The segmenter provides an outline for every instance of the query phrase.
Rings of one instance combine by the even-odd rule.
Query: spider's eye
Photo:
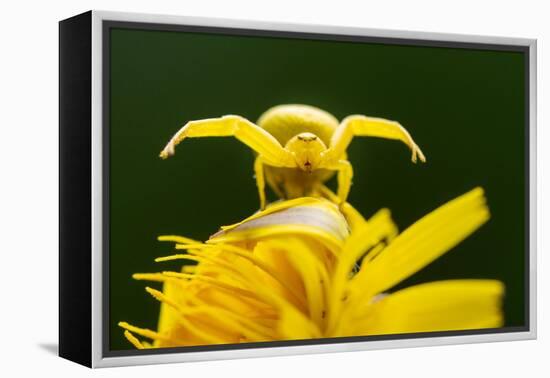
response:
[[[311,142],[317,140],[318,138],[315,134],[309,133],[305,132],[307,133],[302,133],[298,135],[297,136],[298,140],[300,140],[306,142]]]

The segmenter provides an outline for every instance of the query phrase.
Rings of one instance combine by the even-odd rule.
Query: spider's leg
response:
[[[278,197],[282,199],[286,197],[286,195],[281,187],[281,181],[280,177],[274,177],[276,176],[272,174],[270,175],[266,175],[266,180],[267,182]]]
[[[354,208],[349,202],[345,202],[340,204],[340,210],[345,217],[349,225],[351,230],[355,229],[357,227],[366,223],[366,221],[359,211]],[[339,197],[329,188],[323,183],[319,183],[316,187],[317,192],[323,197],[328,199],[333,202],[338,203]]]
[[[160,157],[165,159],[174,154],[176,146],[186,138],[207,137],[224,137],[233,136],[258,153],[262,158],[264,163],[270,165],[280,167],[296,167],[295,159],[291,153],[283,148],[280,144],[273,136],[263,129],[242,117],[233,115],[229,115],[219,118],[207,119],[189,122],[180,129],[172,138],[161,152]]]
[[[346,160],[340,160],[335,163],[332,163],[328,165],[324,165],[323,168],[329,169],[337,171],[338,190],[337,193],[338,200],[338,204],[342,204],[346,202],[352,184],[353,172],[352,166],[350,162]]]
[[[316,183],[315,187],[314,187],[316,195],[320,197],[325,198],[331,201],[331,202],[338,203],[339,199],[335,193],[323,183],[319,182],[320,183]]]
[[[404,127],[397,122],[379,118],[368,117],[361,115],[353,115],[345,118],[340,124],[333,134],[325,157],[330,161],[339,160],[346,150],[354,136],[360,136],[375,137],[398,140],[404,143],[411,149],[412,153],[411,161],[416,162],[418,157],[423,162],[427,161],[421,150]]]
[[[256,182],[260,201],[260,210],[265,209],[266,202],[265,187],[265,183],[264,168],[262,159],[259,155],[255,160],[254,165],[254,169]]]

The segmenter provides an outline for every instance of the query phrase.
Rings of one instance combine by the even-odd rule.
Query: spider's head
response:
[[[297,164],[300,169],[309,173],[317,169],[321,160],[322,153],[327,149],[322,140],[314,134],[308,132],[304,132],[297,135],[290,139],[285,146],[285,148],[294,154]]]

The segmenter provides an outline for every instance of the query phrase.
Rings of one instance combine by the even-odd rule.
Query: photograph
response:
[[[460,43],[453,46],[407,41],[201,27],[158,28],[113,22],[104,41],[104,102],[108,185],[107,272],[106,341],[110,352],[143,353],[160,348],[188,351],[229,348],[301,345],[509,332],[528,329],[528,244],[526,179],[529,175],[527,122],[527,55],[516,49]]]

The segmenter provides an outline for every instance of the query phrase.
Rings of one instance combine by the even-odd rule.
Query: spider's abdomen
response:
[[[260,116],[257,124],[268,132],[273,136],[284,146],[293,137],[302,133],[311,133],[317,135],[328,147],[332,135],[339,123],[337,119],[329,113],[313,106],[294,104],[276,106],[268,110]]]

